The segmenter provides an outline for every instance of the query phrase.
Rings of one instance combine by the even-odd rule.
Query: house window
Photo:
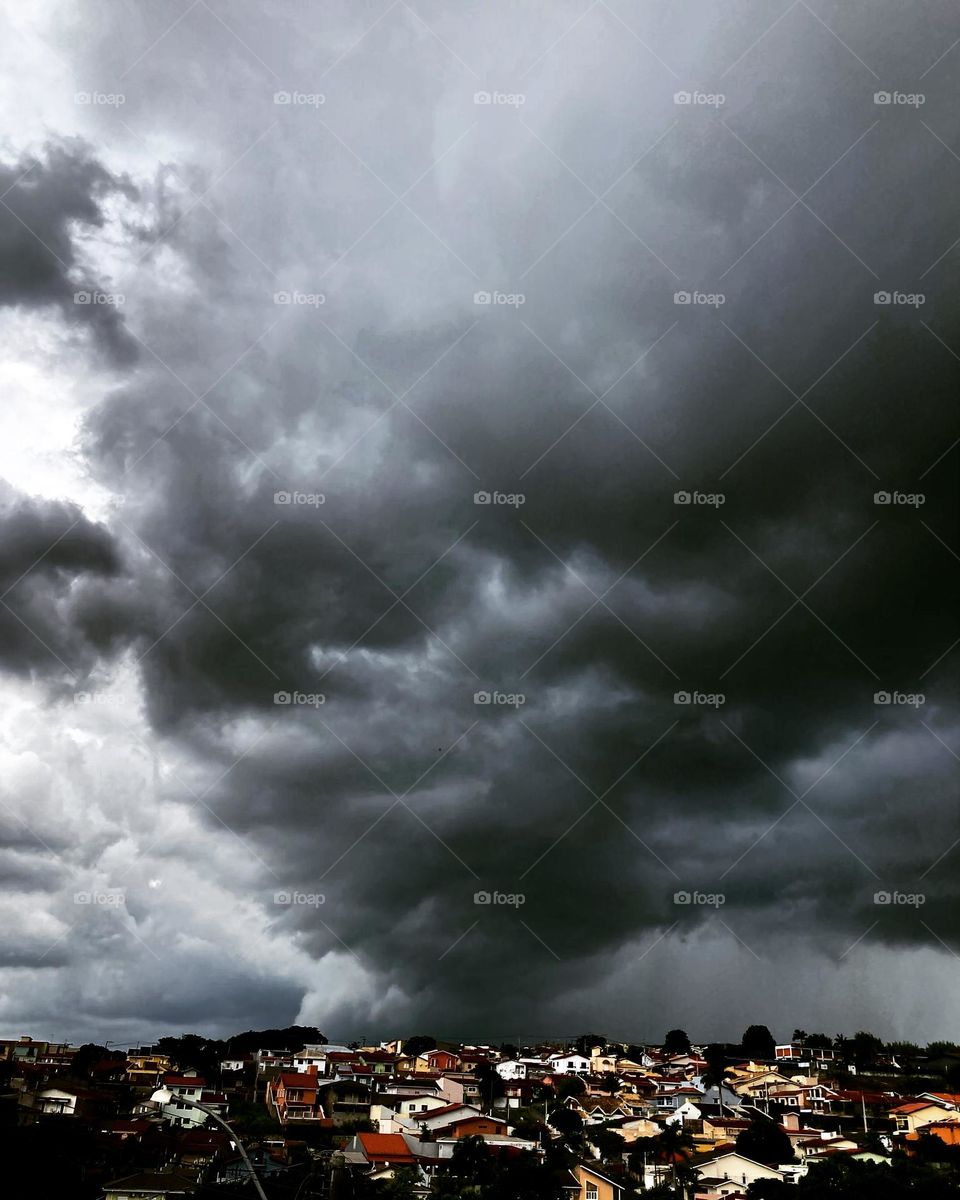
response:
[[[585,1200],[598,1200],[599,1194],[597,1184],[587,1180],[585,1187]]]

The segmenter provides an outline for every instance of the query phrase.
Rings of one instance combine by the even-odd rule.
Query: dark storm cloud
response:
[[[68,322],[88,329],[97,343],[116,365],[130,365],[137,357],[137,346],[127,333],[110,288],[99,280],[89,277],[77,254],[77,230],[102,227],[104,201],[111,193],[134,194],[130,183],[111,174],[91,152],[91,148],[76,138],[48,142],[40,155],[30,154],[0,165],[0,255],[4,267],[0,282],[0,304],[28,308],[56,307]]]
[[[7,488],[0,496],[0,660],[10,672],[77,680],[98,661],[101,652],[78,618],[85,605],[121,572],[116,540],[104,525],[90,521],[76,505],[24,497]]]
[[[960,318],[954,297],[956,213],[943,188],[960,136],[952,93],[960,56],[928,76],[924,110],[874,104],[874,91],[918,78],[954,38],[948,6],[930,1],[908,26],[898,5],[823,6],[819,13],[863,63],[801,4],[754,47],[774,19],[762,5],[744,5],[724,20],[702,6],[632,5],[618,12],[661,56],[647,54],[604,7],[522,74],[578,14],[551,33],[529,11],[515,16],[518,45],[539,47],[513,64],[483,17],[424,11],[443,43],[398,13],[324,79],[330,102],[316,113],[274,107],[269,93],[310,78],[300,45],[255,6],[244,12],[264,66],[203,19],[177,30],[130,74],[128,117],[178,124],[192,111],[217,138],[218,233],[202,208],[184,212],[163,242],[192,284],[148,299],[140,334],[156,354],[89,416],[84,447],[94,477],[127,498],[114,528],[130,570],[74,609],[103,654],[134,647],[155,732],[214,771],[209,826],[234,829],[263,859],[264,911],[316,959],[349,951],[367,974],[356,1000],[313,996],[314,1012],[355,1029],[367,1019],[434,1022],[463,1033],[589,1010],[609,985],[611,1015],[630,1021],[629,988],[641,980],[658,1019],[671,1013],[640,959],[663,932],[688,955],[685,981],[726,960],[690,950],[712,931],[747,959],[778,956],[788,932],[812,963],[835,965],[872,924],[871,944],[914,948],[960,937],[949,847],[956,837],[958,531],[955,446]],[[226,85],[192,72],[177,90],[163,80],[192,44],[191,63],[227,54]],[[491,75],[527,97],[517,114],[471,103]],[[695,86],[726,93],[722,109],[674,104],[674,91]],[[877,908],[875,891],[925,892],[924,911]],[[144,35],[130,32],[97,53],[126,68]],[[325,894],[323,909],[270,904],[277,888]],[[523,292],[522,308],[474,306],[474,291]],[[676,904],[676,891],[724,892],[723,910]],[[295,283],[325,304],[276,306],[272,293]],[[391,200],[476,125],[441,165],[386,216]],[[523,893],[522,908],[475,905],[475,891]],[[922,309],[874,303],[879,291],[925,294]],[[475,692],[523,693],[523,707],[474,704]],[[675,704],[675,692],[724,693],[722,707]],[[717,1035],[743,1019],[743,997],[714,1014]],[[479,490],[523,494],[523,506],[474,504]],[[323,693],[319,707],[274,704],[275,692]],[[723,293],[722,307],[675,304],[679,292]],[[923,707],[873,702],[880,691],[925,694]],[[922,493],[923,507],[876,503],[876,492]],[[722,506],[676,503],[676,492],[722,494]],[[316,504],[275,504],[276,493],[324,494]],[[444,43],[476,64],[479,80],[443,52]],[[784,1013],[790,985],[763,986]]]

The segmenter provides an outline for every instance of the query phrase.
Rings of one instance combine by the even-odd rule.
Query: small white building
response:
[[[591,1071],[591,1060],[583,1055],[576,1053],[558,1053],[550,1055],[549,1062],[551,1071],[556,1074],[589,1075]]]

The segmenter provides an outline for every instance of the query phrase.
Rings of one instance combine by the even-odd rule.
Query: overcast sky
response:
[[[958,419],[960,214],[960,16],[951,0],[354,0],[4,2],[0,43],[0,361],[0,1033],[130,1042],[189,1029],[213,1034],[300,1021],[339,1039],[419,1032],[486,1040],[597,1031],[638,1040],[680,1024],[698,1038],[737,1038],[748,1023],[928,1039],[960,1036]]]

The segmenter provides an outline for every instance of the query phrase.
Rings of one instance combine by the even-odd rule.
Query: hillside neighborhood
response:
[[[293,1028],[244,1034],[221,1043],[190,1035],[126,1049],[48,1042],[27,1036],[0,1041],[0,1118],[8,1196],[66,1196],[97,1200],[222,1196],[362,1198],[491,1197],[621,1200],[638,1195],[699,1200],[742,1200],[786,1196],[960,1196],[960,1045],[886,1045],[868,1033],[830,1038],[796,1029],[791,1040],[778,1044],[764,1026],[751,1026],[738,1044],[693,1044],[682,1030],[671,1030],[661,1044],[612,1042],[597,1034],[527,1045],[471,1045],[418,1036],[366,1045],[329,1043],[318,1031]]]

